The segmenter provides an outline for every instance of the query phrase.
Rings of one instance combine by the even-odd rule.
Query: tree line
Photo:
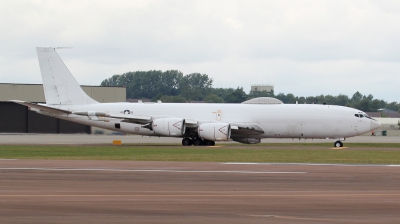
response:
[[[338,105],[350,107],[370,112],[375,112],[382,108],[400,111],[400,103],[396,102],[389,102],[382,100],[374,99],[372,95],[364,95],[357,91],[351,97],[341,94],[337,96],[328,95],[310,96],[306,97],[289,94],[260,91],[251,92],[248,94],[244,92],[243,87],[231,88],[213,88],[213,79],[204,74],[198,73],[194,73],[183,75],[179,70],[168,70],[166,71],[152,70],[150,71],[141,71],[129,72],[119,75],[118,74],[102,81],[100,86],[121,86],[126,87],[127,95],[127,99],[150,99],[153,101],[161,100],[163,102],[175,102],[202,101],[210,103],[240,103],[247,100],[258,97],[274,97],[286,104],[292,104],[296,103],[303,104],[321,104]]]

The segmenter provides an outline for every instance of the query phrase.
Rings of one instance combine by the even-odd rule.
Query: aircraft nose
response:
[[[381,125],[381,123],[377,121],[373,120],[371,120],[370,123],[370,129],[371,131],[376,129],[380,127]]]

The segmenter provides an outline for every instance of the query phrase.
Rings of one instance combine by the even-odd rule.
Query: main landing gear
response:
[[[183,146],[189,146],[193,144],[193,141],[189,138],[183,138],[182,143]]]
[[[185,146],[192,146],[190,145],[199,146],[205,145],[208,146],[214,146],[216,142],[208,140],[204,140],[200,138],[192,138],[194,139],[188,138],[184,138],[182,141],[182,145]]]
[[[334,144],[335,147],[340,148],[338,147],[343,147],[343,143],[342,142],[338,140],[338,142],[337,140]]]

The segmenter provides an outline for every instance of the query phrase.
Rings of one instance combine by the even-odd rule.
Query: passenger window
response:
[[[357,117],[359,117],[359,115],[357,114],[354,115]]]

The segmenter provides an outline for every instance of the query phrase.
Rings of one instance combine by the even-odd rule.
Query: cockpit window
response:
[[[367,114],[363,112],[359,112],[359,114],[355,114],[356,117],[361,117],[359,118],[365,117],[369,119],[377,121],[375,119],[371,117]]]
[[[372,120],[373,120],[377,121],[375,119],[371,117],[367,114],[364,114],[364,116]]]

